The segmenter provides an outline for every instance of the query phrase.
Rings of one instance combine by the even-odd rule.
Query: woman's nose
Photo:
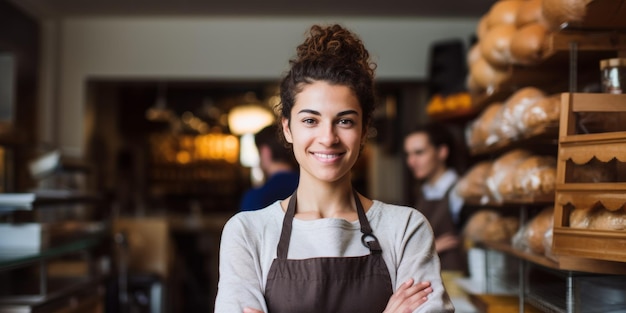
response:
[[[324,125],[324,126],[320,128],[320,142],[326,145],[332,145],[337,143],[338,142],[338,138],[335,127],[331,124],[329,125]]]

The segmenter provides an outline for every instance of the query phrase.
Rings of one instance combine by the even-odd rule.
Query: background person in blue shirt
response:
[[[241,211],[249,211],[263,208],[278,200],[282,200],[288,197],[293,193],[297,186],[299,177],[293,152],[280,140],[277,125],[270,125],[255,134],[255,143],[259,152],[260,167],[264,174],[266,181],[262,186],[248,190],[243,196],[240,207]]]

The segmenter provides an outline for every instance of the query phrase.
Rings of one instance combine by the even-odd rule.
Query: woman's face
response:
[[[293,151],[301,169],[300,174],[327,182],[335,182],[342,179],[350,179],[349,174],[359,155],[360,148],[364,139],[362,109],[353,91],[348,87],[340,85],[331,85],[322,81],[317,81],[305,86],[296,97],[294,105],[290,114],[290,120],[284,119],[282,121],[284,134],[287,141],[293,145]]]

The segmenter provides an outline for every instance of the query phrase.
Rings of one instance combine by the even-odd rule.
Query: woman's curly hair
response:
[[[281,116],[288,119],[295,102],[296,95],[302,91],[303,87],[316,81],[323,81],[333,85],[340,85],[349,87],[354,91],[363,111],[363,130],[367,129],[375,106],[374,73],[376,64],[371,61],[369,53],[358,36],[340,25],[335,24],[330,26],[313,25],[309,30],[308,35],[304,42],[297,47],[297,56],[289,61],[290,68],[281,81],[280,90],[280,103],[276,109]]]

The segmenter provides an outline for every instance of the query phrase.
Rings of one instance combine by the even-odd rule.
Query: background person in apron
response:
[[[297,47],[297,56],[290,61],[290,69],[281,82],[280,124],[284,138],[291,147],[299,165],[300,173],[298,188],[289,198],[274,203],[260,210],[238,213],[228,221],[223,230],[220,248],[220,277],[215,312],[281,313],[288,312],[451,312],[455,311],[441,281],[439,260],[435,250],[432,229],[422,214],[412,208],[388,204],[367,198],[352,189],[351,171],[364,145],[375,101],[373,86],[375,65],[370,61],[369,54],[357,36],[339,25],[325,27],[313,25],[305,42]]]
[[[463,199],[456,194],[454,188],[458,180],[458,176],[454,168],[453,159],[455,144],[453,135],[444,125],[431,123],[417,127],[406,136],[404,142],[404,148],[406,155],[406,162],[413,175],[421,184],[418,189],[415,207],[426,217],[433,228],[436,250],[439,255],[444,281],[449,291],[454,295],[452,286],[455,278],[466,275],[467,269],[467,257],[463,247],[463,242],[460,235],[462,224],[460,216],[463,205]]]

